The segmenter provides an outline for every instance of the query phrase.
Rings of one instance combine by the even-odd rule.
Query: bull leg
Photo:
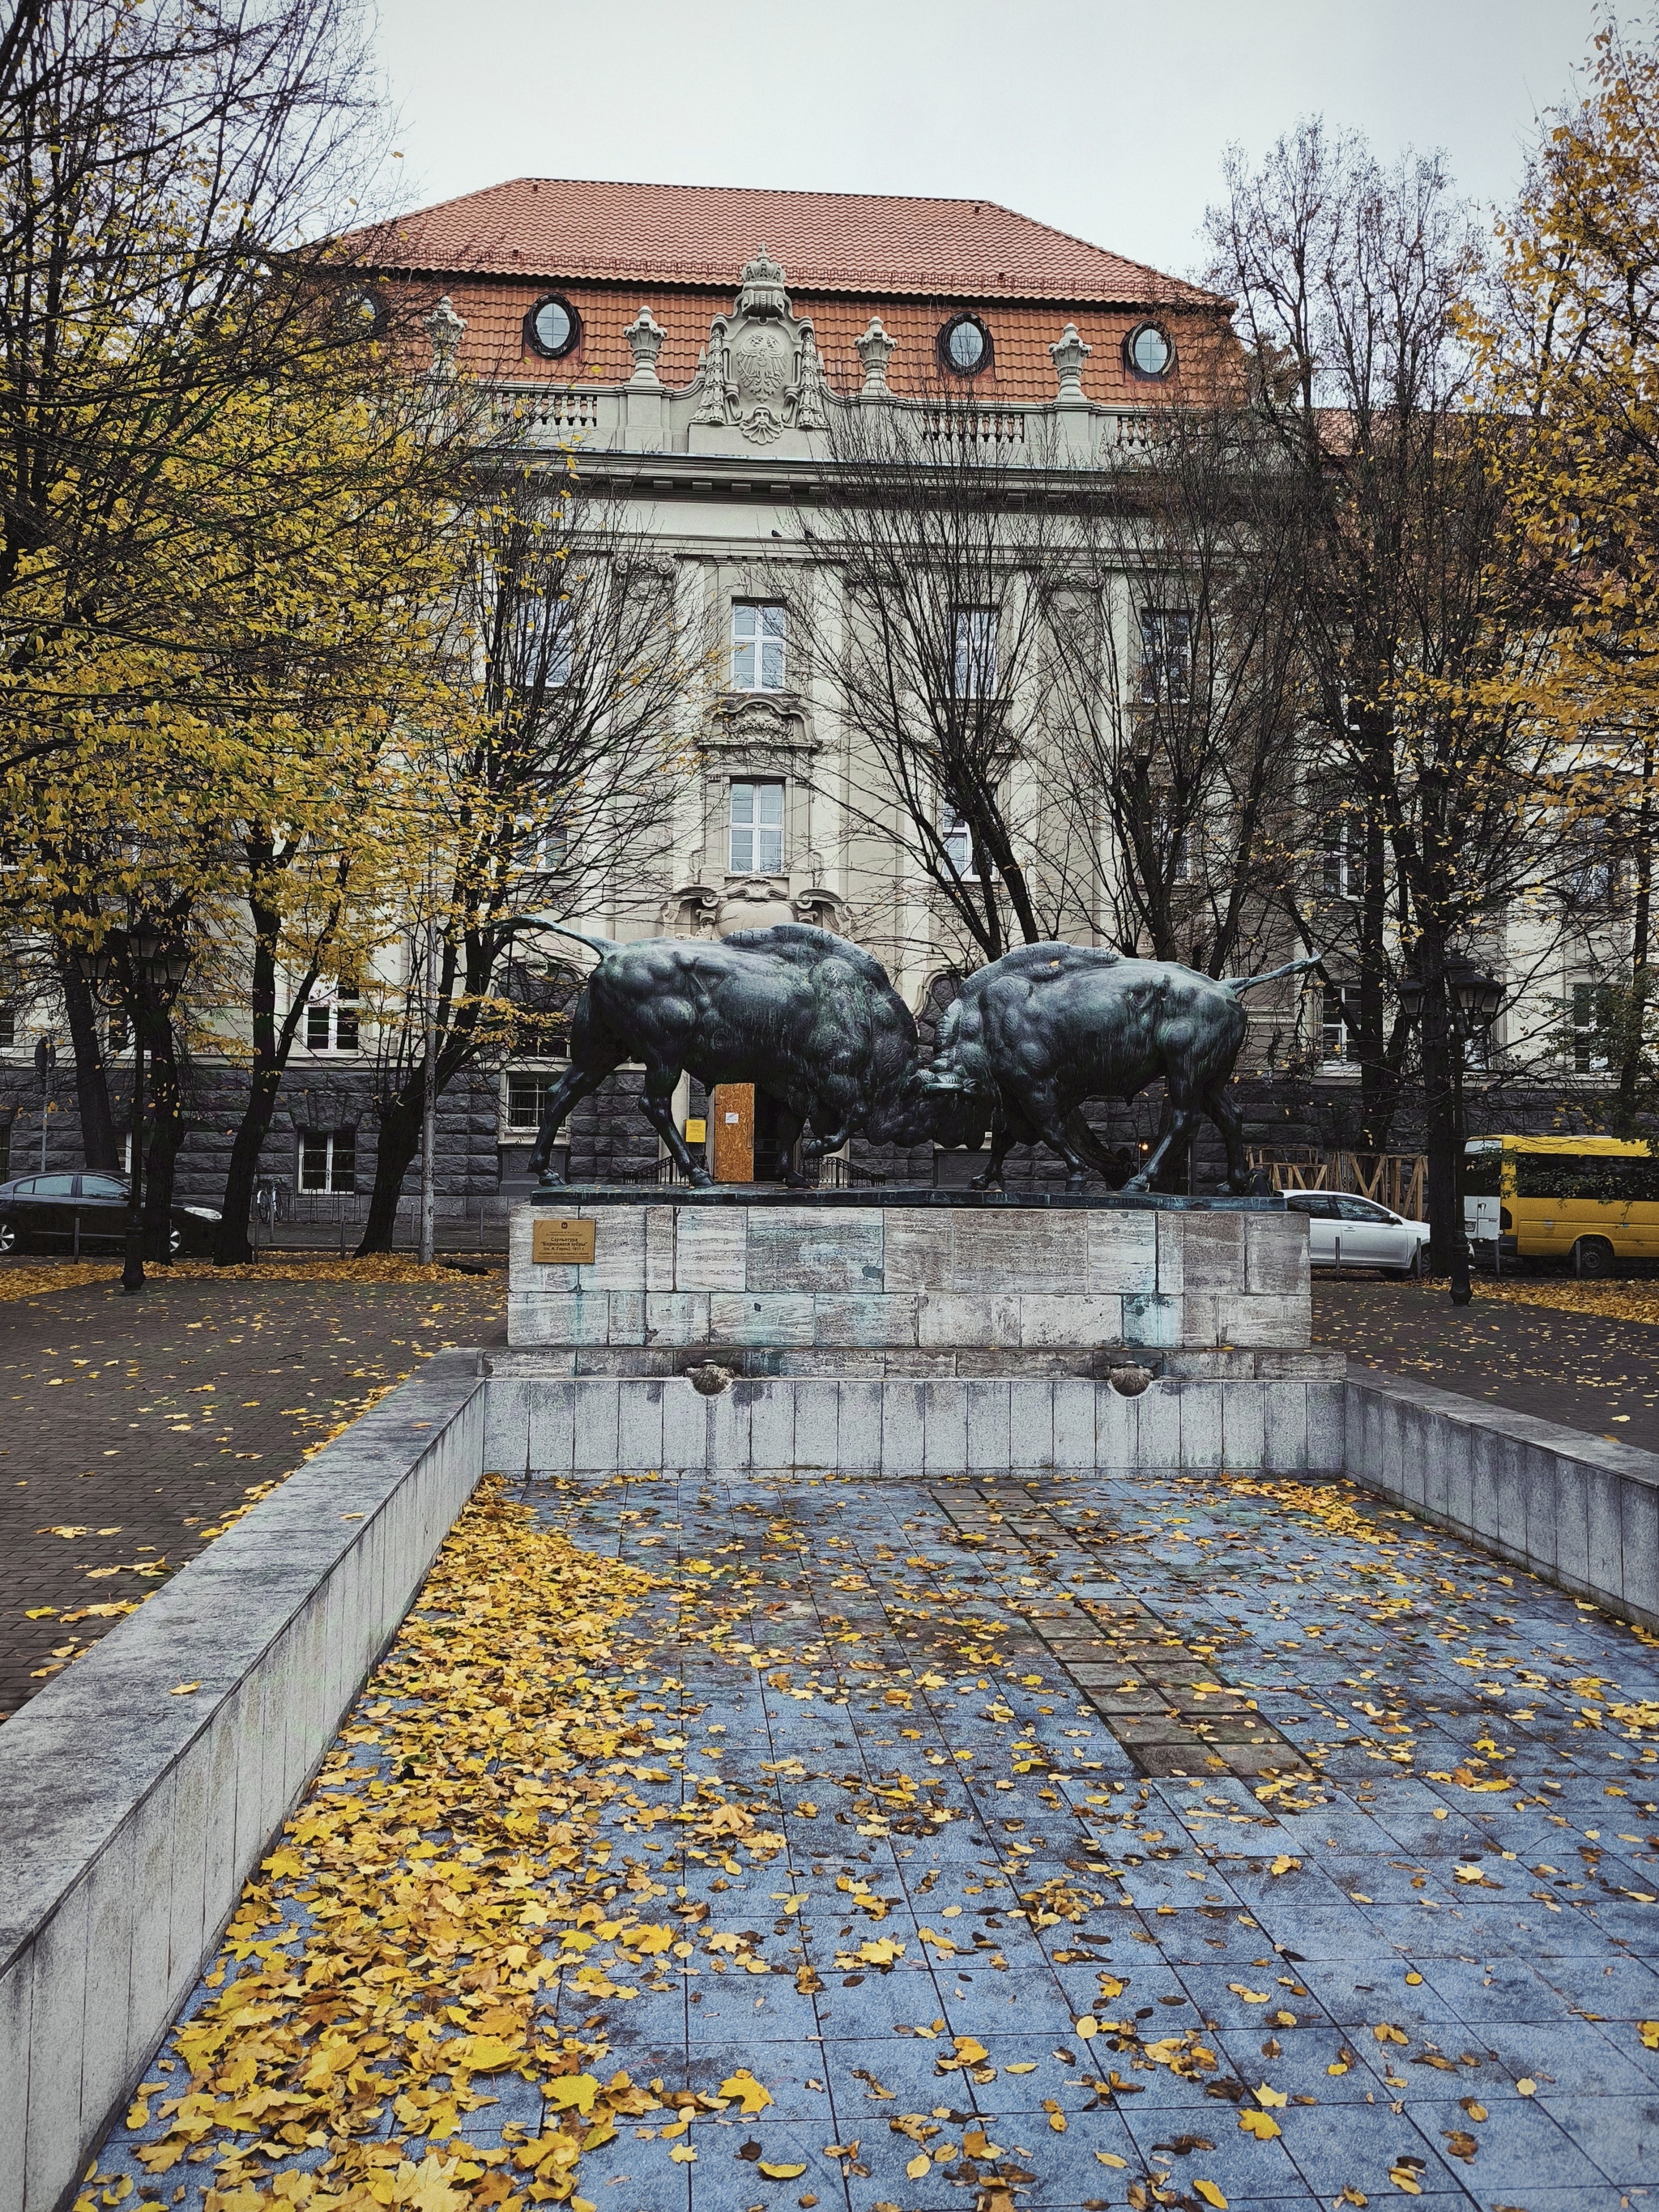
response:
[[[1229,1188],[1235,1193],[1243,1194],[1249,1188],[1250,1176],[1244,1157],[1242,1123],[1227,1095],[1224,1082],[1218,1080],[1204,1091],[1204,1107],[1222,1136],[1226,1152]]]
[[[708,1187],[713,1180],[706,1167],[695,1164],[672,1116],[672,1097],[682,1072],[678,1066],[647,1067],[641,1103],[646,1115],[662,1139],[679,1170],[694,1187]]]
[[[592,1066],[573,1064],[552,1087],[544,1103],[537,1139],[528,1164],[538,1180],[538,1188],[547,1190],[566,1188],[562,1179],[551,1172],[550,1163],[551,1150],[561,1126],[576,1104],[596,1090],[620,1062],[618,1059]]]
[[[989,1156],[986,1168],[971,1181],[969,1187],[975,1189],[1004,1188],[1004,1165],[1007,1153],[1017,1144],[1033,1145],[1040,1140],[1038,1131],[1023,1116],[1000,1100],[994,1109]]]
[[[1024,1101],[1029,1116],[1042,1140],[1063,1160],[1067,1169],[1067,1193],[1080,1192],[1084,1187],[1089,1163],[1069,1138],[1053,1085],[1034,1086]]]
[[[1171,1152],[1178,1159],[1182,1156],[1195,1130],[1199,1117],[1198,1109],[1183,1097],[1174,1097],[1167,1126],[1153,1152],[1139,1173],[1123,1187],[1128,1192],[1146,1192]]]

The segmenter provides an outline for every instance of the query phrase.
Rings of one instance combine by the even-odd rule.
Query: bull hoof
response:
[[[564,1178],[554,1169],[549,1168],[542,1172],[537,1185],[537,1193],[562,1191],[569,1188]]]
[[[1125,1193],[1144,1194],[1150,1191],[1149,1179],[1144,1173],[1132,1177],[1121,1187]]]
[[[1068,1176],[1065,1187],[1067,1194],[1079,1194],[1084,1191],[1085,1185],[1085,1178],[1082,1174]]]
[[[692,1187],[700,1188],[713,1188],[714,1178],[706,1168],[693,1167],[690,1172],[690,1180]]]

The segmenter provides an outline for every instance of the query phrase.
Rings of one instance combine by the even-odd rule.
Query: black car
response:
[[[0,1257],[26,1249],[74,1250],[80,1250],[106,1252],[120,1249],[125,1240],[130,1188],[125,1178],[106,1173],[82,1172],[27,1176],[0,1184]],[[203,1253],[210,1251],[221,1216],[217,1209],[175,1204],[171,1209],[171,1253]]]

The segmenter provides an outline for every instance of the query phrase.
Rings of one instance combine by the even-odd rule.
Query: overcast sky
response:
[[[1589,47],[1594,0],[381,0],[381,52],[398,115],[406,207],[524,175],[987,198],[1175,274],[1197,272],[1204,209],[1217,195],[1222,149],[1235,139],[1257,156],[1302,116],[1315,113],[1365,131],[1379,150],[1443,149],[1462,187],[1482,201],[1504,201],[1513,190],[1534,116],[1567,94]]]

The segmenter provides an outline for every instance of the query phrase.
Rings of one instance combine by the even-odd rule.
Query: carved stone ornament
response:
[[[431,374],[434,379],[453,379],[456,373],[456,362],[459,348],[468,325],[457,312],[449,295],[443,295],[422,321],[434,349]]]
[[[872,316],[866,332],[854,342],[865,372],[864,397],[870,398],[885,397],[888,391],[886,378],[887,364],[898,343],[886,333],[878,316]]]
[[[763,250],[744,269],[733,314],[714,317],[699,374],[700,402],[693,420],[700,425],[735,425],[752,444],[772,443],[787,428],[817,429],[824,428],[829,393],[810,321],[792,315],[782,269]]]
[[[734,750],[744,754],[746,765],[768,771],[787,765],[787,754],[818,750],[818,741],[811,738],[801,703],[794,695],[732,694],[720,701],[708,733],[708,748],[724,754]]]
[[[632,382],[637,385],[656,385],[659,381],[656,363],[667,334],[666,331],[656,323],[648,307],[642,306],[634,322],[627,326],[624,334],[634,361]]]
[[[1065,326],[1060,338],[1048,348],[1059,380],[1059,398],[1062,401],[1079,401],[1085,398],[1081,384],[1081,374],[1084,362],[1091,353],[1092,348],[1082,341],[1075,325],[1068,322]]]

